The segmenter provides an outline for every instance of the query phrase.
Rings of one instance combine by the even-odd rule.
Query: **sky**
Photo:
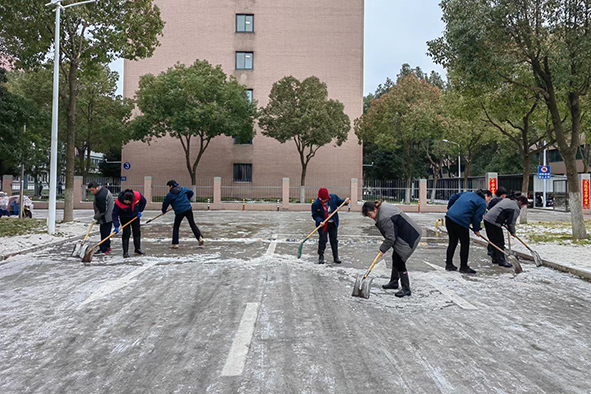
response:
[[[384,82],[388,76],[394,81],[401,68],[402,64],[407,63],[413,68],[419,66],[425,72],[429,73],[433,70],[444,76],[445,72],[441,66],[433,63],[431,58],[427,54],[427,41],[440,37],[444,29],[444,24],[441,20],[442,13],[439,4],[440,0],[365,0],[364,76],[364,95],[374,92],[379,84]],[[123,60],[117,60],[110,65],[112,69],[119,72],[121,79],[123,72]],[[118,94],[122,94],[122,82],[120,78],[118,86]]]

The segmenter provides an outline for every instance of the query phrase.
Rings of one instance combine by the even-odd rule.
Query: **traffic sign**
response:
[[[538,179],[551,179],[551,175],[550,166],[546,165],[547,166],[538,166]]]
[[[126,176],[122,176],[121,179],[121,181],[126,181],[126,179],[127,181]]]
[[[131,168],[131,164],[129,162],[125,162],[123,165],[123,167],[125,170],[129,170]]]

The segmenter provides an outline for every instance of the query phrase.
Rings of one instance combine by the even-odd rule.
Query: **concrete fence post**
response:
[[[427,179],[420,179],[419,184],[419,212],[427,206]]]
[[[13,179],[13,175],[3,175],[2,190],[2,191],[7,194],[5,195],[12,196]]]
[[[153,201],[152,200],[153,196],[152,189],[153,177],[151,176],[145,176],[144,179],[144,190],[143,194],[145,199],[146,199],[147,203],[152,203]]]
[[[282,209],[286,209],[285,210],[289,209],[290,186],[290,178],[283,178],[282,185]]]
[[[214,177],[213,194],[213,202],[214,208],[221,208],[221,186],[222,178],[220,177]]]
[[[75,176],[74,179],[74,192],[73,197],[74,209],[80,209],[82,200],[82,198],[85,186],[83,183],[83,177],[81,176]]]
[[[350,189],[350,200],[349,209],[350,211],[351,207],[356,207],[358,203],[359,199],[358,192],[358,184],[359,186],[358,178],[351,178]]]

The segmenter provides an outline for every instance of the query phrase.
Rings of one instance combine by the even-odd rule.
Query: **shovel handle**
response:
[[[365,274],[363,278],[364,281],[370,273],[373,268],[378,261],[381,256],[383,256],[383,255],[380,251],[376,257],[371,265]]]
[[[489,241],[487,238],[482,235],[477,235],[484,240],[489,244],[507,256],[511,256],[505,252],[505,251],[501,249],[496,245]]]
[[[527,249],[531,251],[532,249],[521,239],[515,234],[516,235],[513,235],[516,239],[520,241]]]
[[[107,240],[109,239],[116,234],[117,234],[114,230],[112,233],[93,247],[94,248],[98,247],[99,246]],[[122,229],[137,219],[137,216],[135,216],[135,217],[121,227],[121,229]]]
[[[145,224],[147,224],[156,219],[164,215],[173,209],[171,208],[169,208],[166,212],[162,213],[151,219],[146,222]]]
[[[95,223],[94,220],[89,227],[89,228],[82,242],[82,244],[84,244],[89,236],[90,233]]]
[[[326,222],[330,219],[331,219],[333,215],[335,215],[346,203],[346,199],[349,197],[347,197],[343,203],[323,221]],[[308,239],[324,225],[322,224],[321,224],[313,230],[305,239]]]

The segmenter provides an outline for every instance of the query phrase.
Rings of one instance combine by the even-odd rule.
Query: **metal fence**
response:
[[[363,193],[362,200],[369,201],[380,200],[395,203],[405,203],[407,200],[407,195],[408,193],[410,203],[419,199],[419,180],[413,180],[408,188],[407,180],[366,180],[363,185]]]
[[[202,178],[196,179],[195,185],[185,184],[180,185],[190,189],[194,192],[194,202],[203,202],[205,203],[213,201],[213,180],[212,176],[207,178]],[[163,178],[156,178],[152,180],[152,202],[162,202],[169,191],[169,187],[165,184],[170,180]]]
[[[330,194],[334,194],[343,200],[348,197],[350,197],[351,191],[351,184],[336,184],[329,181],[325,182],[310,182],[309,180],[303,188],[304,202],[306,204],[312,203],[318,196],[318,192],[320,188],[326,188]],[[289,203],[296,204],[302,203],[302,186],[297,186],[290,183],[289,194]]]
[[[223,178],[221,188],[221,199],[222,203],[234,203],[238,202],[259,203],[275,203],[282,200],[282,181],[278,180],[274,185],[268,186],[255,186],[250,182],[234,182],[233,179]]]

